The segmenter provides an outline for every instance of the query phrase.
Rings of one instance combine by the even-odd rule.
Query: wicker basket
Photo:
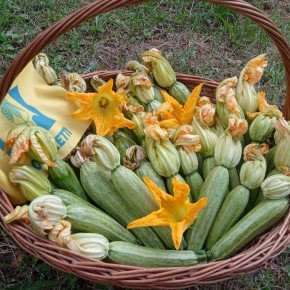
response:
[[[213,283],[236,277],[242,274],[254,272],[264,267],[272,259],[284,251],[290,241],[290,210],[281,223],[265,234],[261,236],[239,254],[226,260],[188,267],[155,268],[151,269],[122,265],[111,264],[90,259],[60,247],[53,243],[32,233],[28,226],[22,222],[15,222],[5,226],[2,220],[5,215],[12,211],[13,207],[4,191],[0,189],[0,224],[12,237],[19,246],[31,254],[41,259],[51,266],[90,281],[115,285],[132,288],[179,289],[201,284]],[[42,33],[21,52],[7,70],[0,84],[0,103],[5,96],[13,81],[25,66],[31,60],[48,45],[64,33],[83,22],[95,16],[118,8],[149,1],[147,0],[100,0],[88,5],[68,16],[58,23],[50,27]],[[270,19],[255,7],[241,0],[232,1],[228,0],[207,0],[207,2],[215,3],[234,10],[244,15],[259,24],[274,41],[279,51],[285,68],[286,82],[286,99],[284,107],[284,115],[286,119],[290,119],[290,48],[280,31]],[[211,80],[180,74],[178,74],[178,80],[184,83],[189,87],[193,87],[201,82],[205,82],[204,89],[207,95],[214,96],[214,91],[218,83]],[[85,75],[85,79],[89,80],[92,75],[96,74],[105,79],[116,76],[119,71],[103,71]]]

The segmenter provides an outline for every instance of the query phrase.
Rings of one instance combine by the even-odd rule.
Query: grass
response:
[[[141,51],[155,46],[162,51],[176,71],[221,80],[238,74],[248,60],[261,53],[268,53],[269,65],[258,88],[266,90],[268,99],[278,104],[283,104],[285,91],[284,70],[276,48],[268,37],[257,25],[236,13],[222,7],[199,1],[180,1],[166,0],[152,2],[110,12],[90,20],[61,37],[45,50],[50,58],[51,64],[58,72],[62,69],[84,73],[99,70],[111,70],[124,68],[126,62],[131,59],[138,59]],[[18,52],[47,27],[82,6],[92,1],[86,0],[49,1],[7,0],[0,0],[0,78]],[[19,249],[5,233],[0,232],[0,289],[111,289],[114,287],[93,284],[56,270]],[[222,283],[198,287],[194,289],[290,289],[290,273],[289,248],[271,263],[265,269],[253,275],[248,275]],[[252,0],[248,1],[266,12],[279,26],[290,43],[290,9],[288,0],[274,1]]]

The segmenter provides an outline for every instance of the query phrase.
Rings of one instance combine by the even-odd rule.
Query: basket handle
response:
[[[18,75],[33,58],[51,43],[63,34],[80,24],[98,15],[118,8],[125,7],[145,2],[149,2],[151,0],[99,0],[87,5],[71,14],[55,24],[49,27],[41,33],[26,47],[22,50],[11,64],[4,75],[0,83],[0,103],[1,103],[15,79]],[[242,0],[200,0],[220,5],[233,10],[249,18],[258,24],[268,35],[274,42],[279,52],[285,69],[286,95],[283,111],[285,117],[288,121],[290,118],[290,48],[285,38],[282,34],[280,30],[271,19],[257,8]]]

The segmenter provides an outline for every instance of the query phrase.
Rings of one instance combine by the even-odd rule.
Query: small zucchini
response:
[[[219,260],[227,258],[232,256],[238,251],[255,238],[264,232],[269,229],[280,220],[281,220],[286,213],[289,208],[289,201],[285,198],[274,200],[265,200],[260,203],[248,213],[227,232],[222,238],[218,240],[210,250],[212,254],[214,260]]]
[[[135,237],[126,229],[110,216],[100,210],[91,207],[83,204],[77,205],[71,205],[67,206],[67,215],[65,219],[70,222],[71,222],[73,231],[92,233],[100,234],[104,236],[110,241],[125,241],[133,243],[137,243]]]
[[[202,249],[212,225],[228,191],[229,180],[229,176],[228,169],[222,166],[216,166],[209,174],[206,178],[203,185],[200,193],[199,198],[206,197],[207,199],[207,205],[198,215],[196,219],[193,223],[188,229],[185,234],[185,238],[187,242],[189,250],[197,251]]]
[[[170,250],[154,249],[132,244],[130,243],[117,241],[110,243],[108,257],[110,261],[120,264],[127,265],[137,266],[149,268],[156,267],[176,267],[189,266],[194,265],[200,263],[206,263],[208,259],[207,253],[203,250],[195,252],[186,250],[182,251]]]

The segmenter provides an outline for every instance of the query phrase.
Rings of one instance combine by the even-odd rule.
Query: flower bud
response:
[[[51,67],[49,65],[49,60],[46,54],[44,53],[39,53],[33,60],[33,64],[36,70],[46,82],[47,84],[51,85],[56,82],[57,78],[57,76],[55,70]]]
[[[116,167],[120,166],[120,155],[116,147],[109,141],[105,138],[100,136],[90,134],[82,141],[80,151],[82,155],[88,158],[92,158],[94,162],[106,169],[111,171],[115,169]]]
[[[271,199],[279,199],[288,196],[290,193],[290,176],[287,176],[283,174],[276,174],[266,178],[261,185],[262,190],[265,197]]]
[[[107,83],[102,79],[97,76],[97,75],[93,75],[90,81],[90,83],[91,85],[96,92],[98,92],[98,88],[101,86],[105,85]]]
[[[124,160],[126,154],[126,150],[132,146],[137,144],[128,136],[128,135],[121,131],[117,131],[113,136],[114,144],[119,152],[120,156],[120,159],[123,164]]]
[[[252,113],[257,111],[258,107],[258,95],[254,87],[254,85],[261,79],[264,70],[267,65],[266,54],[262,54],[248,62],[241,72],[239,77],[237,86],[236,91],[236,96],[238,103],[241,107],[244,112]]]
[[[279,142],[276,146],[276,148],[274,156],[274,162],[277,169],[281,166],[290,167],[290,153],[289,155],[290,149],[290,126],[285,119],[279,118],[280,119],[273,118],[272,121],[275,128],[281,134],[281,138]]]
[[[134,170],[138,168],[144,160],[146,160],[147,157],[146,152],[141,146],[137,145],[134,145],[132,146],[126,150],[124,166],[132,170]]]
[[[126,76],[121,73],[119,73],[116,78],[115,84],[116,84],[117,91],[115,92],[120,93],[121,93],[125,91],[126,91],[128,85],[130,80],[130,77],[128,76]]]
[[[150,112],[154,112],[158,110],[162,104],[158,101],[157,100],[153,100],[149,102],[146,107],[147,107],[147,111]]]
[[[65,247],[66,243],[65,244],[65,239],[71,235],[71,223],[67,221],[63,220],[61,220],[57,222],[50,231],[48,235],[48,239],[51,241],[55,242],[58,245],[62,247]]]
[[[175,147],[177,147],[182,146],[186,151],[191,152],[197,152],[201,150],[201,148],[200,139],[198,135],[194,135],[192,126],[188,125],[183,125],[176,129],[173,136],[173,143]]]
[[[241,109],[239,108],[235,95],[235,89],[237,81],[237,80],[236,76],[232,78],[226,79],[220,83],[216,89],[217,114],[220,122],[223,127],[227,129],[228,123],[228,119],[230,114],[234,114],[244,119],[244,116]]]
[[[109,249],[109,241],[103,236],[99,234],[91,233],[78,233],[66,237],[64,238],[64,242],[67,248],[71,250],[72,251],[97,260],[101,260],[107,257]]]
[[[184,147],[178,147],[177,150],[179,154],[180,160],[180,172],[183,174],[188,175],[194,172],[198,169],[198,160],[197,155],[194,151],[190,152],[189,152],[182,148]]]
[[[132,118],[131,119],[136,125],[136,127],[132,129],[133,131],[139,139],[140,140],[144,138],[145,137],[145,133],[144,131],[145,127],[143,121],[144,115],[145,117],[145,112],[137,112],[139,113],[132,114]]]
[[[201,125],[194,117],[192,124],[193,129],[195,133],[199,136],[200,140],[201,148],[200,152],[203,157],[210,157],[214,155],[214,149],[216,145],[218,138],[216,134],[211,131],[208,127]]]
[[[143,75],[148,77],[148,70],[145,66],[134,60],[130,60],[132,61],[128,61],[125,65],[125,69],[130,70],[143,74]]]
[[[22,194],[27,200],[31,201],[37,197],[47,194],[51,193],[51,187],[50,183],[44,173],[36,169],[31,166],[14,166],[9,173],[9,179],[11,183],[18,185],[20,190]]]
[[[151,69],[155,80],[160,86],[165,88],[170,87],[175,83],[176,79],[176,75],[174,71],[168,61],[162,56],[160,52],[158,52],[155,50],[151,50],[143,52],[141,56],[146,65]]]
[[[254,189],[260,186],[264,179],[266,174],[267,164],[266,160],[262,154],[266,154],[269,149],[268,144],[250,144],[244,148],[244,159],[246,162],[241,166],[240,173],[240,180],[242,185],[250,189]]]
[[[163,103],[164,101],[163,94],[162,96],[161,89],[155,85],[153,85],[154,95],[154,100],[159,101],[157,102]]]
[[[145,138],[146,145],[146,149],[148,157],[157,173],[162,176],[169,177],[177,174],[179,170],[180,166],[180,160],[179,155],[174,145],[170,141],[166,140],[155,140],[149,137]]]
[[[80,92],[78,93],[86,92],[87,87],[86,84],[85,80],[77,73],[68,73],[63,71],[63,72],[60,73],[61,83],[63,88],[70,92]]]
[[[226,131],[226,132],[222,133],[218,139],[215,148],[214,154],[215,160],[217,165],[221,165],[229,169],[234,168],[239,162],[241,158],[242,152],[242,147],[241,142],[237,139],[233,138],[233,137],[230,133]]]
[[[249,130],[250,137],[252,141],[257,142],[264,142],[268,140],[272,134],[274,130],[274,127],[270,117],[263,114],[258,115],[251,124]]]
[[[47,231],[51,230],[56,223],[66,217],[67,209],[63,202],[59,197],[52,195],[43,195],[36,198],[30,203],[28,211],[28,215],[30,220],[33,231],[38,234],[43,236],[47,235]]]
[[[148,103],[154,99],[154,92],[153,85],[147,76],[145,76],[139,73],[136,73],[131,75],[130,80],[129,90],[133,92],[137,99],[144,104]]]
[[[185,104],[187,100],[189,95],[190,95],[190,91],[189,90],[183,83],[176,81],[169,89],[169,94],[173,97],[178,101],[178,103],[183,105]]]

